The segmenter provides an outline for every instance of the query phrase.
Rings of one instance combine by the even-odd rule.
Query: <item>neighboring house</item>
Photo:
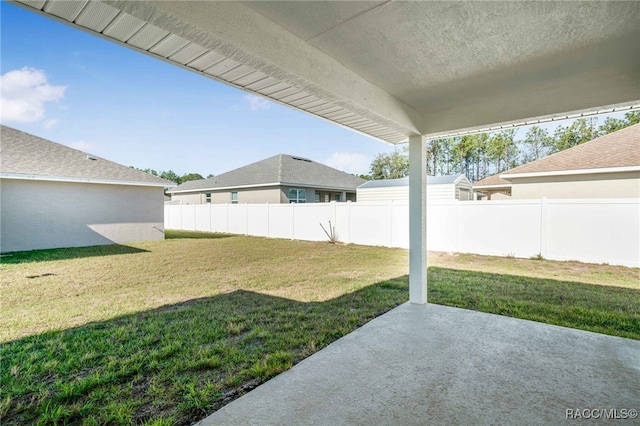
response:
[[[127,243],[149,240],[162,240],[164,236],[164,188],[176,185],[151,175],[2,125],[0,132],[0,249],[2,253],[27,250]]]
[[[274,156],[208,179],[186,182],[169,191],[173,201],[178,201],[182,204],[269,203],[307,203],[337,201],[356,201],[356,188],[365,181],[357,177],[305,158],[282,154]]]
[[[408,200],[409,194],[408,186],[409,178],[394,179],[373,180],[360,185],[357,189],[357,196],[358,202],[399,201]],[[427,200],[459,200],[464,201],[472,199],[472,186],[469,180],[463,175],[452,175],[448,176],[427,176]]]
[[[514,168],[500,174],[498,181],[493,177],[485,179],[474,184],[474,189],[489,192],[497,189],[499,184],[506,182],[505,188],[510,185],[512,199],[564,198],[640,198],[640,124],[636,124],[571,148]],[[499,183],[495,185],[486,184],[494,181]]]
[[[490,176],[478,181],[474,182],[473,185],[474,192],[479,195],[479,200],[483,197],[487,197],[487,200],[492,200],[511,199],[512,185],[510,181],[500,178],[500,175],[496,174],[497,175]]]

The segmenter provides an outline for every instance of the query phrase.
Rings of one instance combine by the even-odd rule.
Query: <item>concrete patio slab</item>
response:
[[[360,425],[506,424],[513,425],[576,423],[575,417],[627,419],[622,424],[639,424],[636,410],[640,409],[640,341],[626,339],[444,306],[404,304],[339,340],[201,421],[199,425]]]

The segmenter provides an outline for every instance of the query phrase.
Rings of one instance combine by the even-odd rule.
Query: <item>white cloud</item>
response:
[[[247,101],[248,105],[250,111],[256,111],[270,108],[272,103],[268,100],[251,94],[247,94],[243,96],[243,100]]]
[[[370,160],[366,155],[354,153],[342,152],[336,152],[331,154],[329,158],[324,163],[329,166],[348,173],[357,174],[365,174],[368,172],[370,164]]]
[[[19,70],[10,71],[0,76],[0,117],[3,122],[31,123],[45,120],[45,103],[60,101],[64,96],[66,86],[56,86],[49,84],[45,71],[25,67]],[[48,129],[56,124],[57,120],[47,120],[44,124]]]
[[[56,119],[47,119],[43,124],[44,128],[46,129],[50,129],[54,127],[58,122],[60,120]]]

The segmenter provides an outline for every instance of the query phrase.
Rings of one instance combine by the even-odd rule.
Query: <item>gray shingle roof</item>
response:
[[[171,182],[135,169],[106,160],[66,146],[2,125],[0,129],[0,176],[14,178],[92,182],[166,187],[176,185]]]
[[[366,181],[357,177],[305,158],[283,154],[274,156],[248,165],[208,179],[186,182],[168,192],[177,192],[200,191],[208,189],[214,189],[258,186],[268,184],[284,185],[288,184],[319,188],[353,190]]]
[[[408,186],[409,182],[409,177],[394,179],[385,179],[375,180],[369,181],[361,185],[359,188],[378,188],[385,187]],[[453,184],[463,175],[448,175],[446,176],[427,176],[427,185]]]

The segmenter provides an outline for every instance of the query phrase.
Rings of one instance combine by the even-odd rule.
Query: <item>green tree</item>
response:
[[[620,130],[626,126],[627,128],[626,121],[622,119],[618,119],[611,117],[607,117],[602,125],[599,126],[598,131],[598,135],[604,135]]]
[[[179,178],[181,183],[188,182],[186,181],[200,180],[204,179],[200,174],[196,173],[187,173],[189,174],[185,174]]]
[[[591,140],[598,136],[598,133],[595,127],[596,118],[581,118],[576,120],[569,127],[561,126],[557,127],[554,136],[549,153],[555,153],[578,145]]]
[[[409,164],[408,157],[405,150],[403,151],[396,150],[391,153],[380,153],[375,157],[370,166],[370,177],[375,180],[384,179],[393,179],[408,176],[409,172]]]
[[[495,173],[499,173],[515,166],[518,164],[518,147],[515,141],[515,129],[508,129],[492,134],[488,140],[487,153],[489,160],[493,162],[495,166]]]
[[[525,163],[539,159],[547,155],[553,143],[553,139],[549,135],[547,130],[537,126],[532,126],[527,133],[523,141],[524,149],[523,162]]]
[[[176,173],[171,170],[167,171],[164,171],[160,173],[159,177],[174,182],[178,184],[180,184],[180,178]]]
[[[438,165],[441,161],[440,158],[442,154],[442,139],[435,139],[427,142],[427,174],[434,176],[438,174]]]
[[[599,127],[598,131],[598,135],[600,136],[617,131],[629,126],[636,124],[640,122],[640,111],[632,111],[626,113],[624,119],[618,119],[611,117],[607,117],[604,123]]]
[[[476,181],[488,176],[488,158],[487,153],[488,147],[489,135],[485,133],[482,133],[474,135],[474,140],[473,159],[475,164],[473,176],[467,176],[472,181]]]
[[[627,124],[627,126],[629,126],[640,123],[640,110],[635,110],[637,111],[631,111],[626,113],[625,116],[625,120]]]

